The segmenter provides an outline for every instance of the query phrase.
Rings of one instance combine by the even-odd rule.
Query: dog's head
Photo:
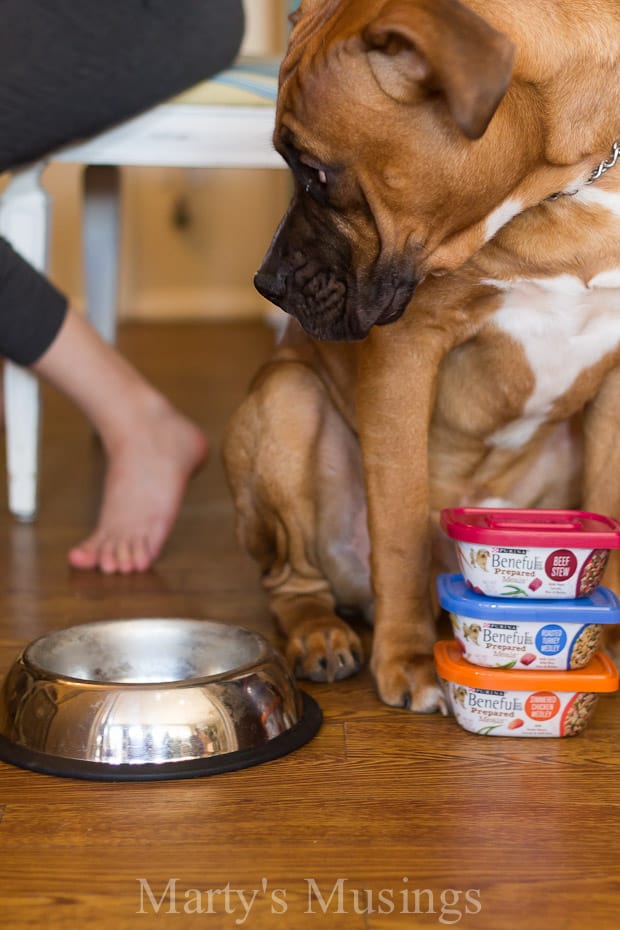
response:
[[[255,280],[259,292],[297,318],[313,337],[332,340],[362,339],[374,324],[387,324],[401,317],[422,277],[466,261],[460,234],[487,215],[513,186],[519,151],[500,161],[492,154],[502,148],[497,129],[488,143],[489,125],[510,81],[514,45],[502,34],[456,0],[303,0],[281,69],[275,144],[292,169],[295,185],[292,201]]]
[[[453,685],[452,693],[454,700],[460,703],[465,709],[466,703],[468,691],[464,686],[457,685]]]
[[[468,625],[464,625],[463,630],[466,641],[469,638],[477,644],[480,635],[482,631],[482,627],[478,623],[473,623]]]
[[[487,550],[477,550],[475,555],[475,559],[474,564],[479,567],[486,571],[487,569],[490,557],[490,552]]]

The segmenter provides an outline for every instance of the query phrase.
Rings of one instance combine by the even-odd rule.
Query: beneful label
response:
[[[455,638],[465,659],[473,664],[489,667],[526,670],[563,670],[580,668],[587,664],[599,645],[602,633],[601,624],[591,624],[528,622],[512,623],[480,620],[451,613],[451,620]]]
[[[522,548],[491,546],[486,547],[475,544],[456,541],[456,548],[461,570],[469,586],[475,591],[488,596],[534,598],[571,598],[588,595],[600,582],[609,554],[608,550],[553,548]]]
[[[557,737],[577,735],[585,726],[593,711],[598,698],[598,694],[545,691],[497,691],[473,688],[452,682],[444,682],[453,713],[458,723],[466,730],[481,735],[532,737]]]

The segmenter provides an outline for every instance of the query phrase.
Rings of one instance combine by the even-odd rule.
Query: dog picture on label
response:
[[[360,639],[345,617],[359,615],[374,624],[370,664],[381,700],[419,712],[447,711],[431,655],[436,635],[434,580],[438,571],[458,570],[452,547],[439,533],[438,510],[463,505],[583,509],[620,518],[620,164],[620,5],[614,0],[520,0],[301,0],[281,69],[274,142],[295,179],[292,199],[254,282],[260,292],[291,315],[285,332],[233,417],[225,436],[224,459],[235,506],[239,540],[256,561],[291,664],[300,677],[331,682],[356,673],[364,659]],[[613,554],[603,581],[620,594],[617,560]],[[613,655],[618,639],[613,628],[606,643]]]

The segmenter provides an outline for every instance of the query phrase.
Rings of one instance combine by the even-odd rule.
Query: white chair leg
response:
[[[40,411],[38,381],[31,373],[7,361],[4,373],[4,398],[9,510],[19,519],[26,521],[32,520],[36,517]],[[39,163],[11,174],[11,180],[0,201],[0,232],[24,258],[38,270],[44,272],[47,264],[48,233],[50,216],[49,197],[41,185],[40,176],[45,164]]]
[[[18,519],[25,522],[34,520],[36,516],[37,499],[40,407],[37,379],[29,373],[16,365],[6,362],[4,372],[4,400],[8,485],[8,504],[10,512]]]
[[[90,165],[85,168],[83,182],[83,241],[87,314],[89,321],[105,340],[114,344],[116,332],[120,207],[120,170],[115,166]]]

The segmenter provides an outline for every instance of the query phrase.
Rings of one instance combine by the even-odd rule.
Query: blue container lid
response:
[[[612,591],[602,586],[597,587],[589,596],[571,599],[495,598],[476,593],[469,588],[460,574],[441,574],[437,580],[437,589],[441,606],[450,612],[466,617],[489,621],[579,623],[620,623],[620,601]]]

